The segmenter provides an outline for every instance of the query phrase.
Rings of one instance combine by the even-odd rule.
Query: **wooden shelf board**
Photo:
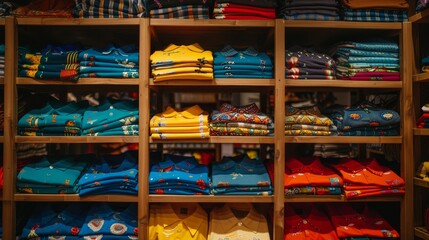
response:
[[[5,24],[5,18],[0,18],[0,26],[4,26]]]
[[[368,143],[375,143],[394,144],[398,144],[402,143],[402,137],[400,136],[386,137],[388,136],[331,136],[285,136],[285,143],[363,143],[361,144]]]
[[[416,177],[414,177],[414,184],[421,187],[428,188],[429,190],[429,182]]]
[[[166,26],[171,27],[178,26],[176,27],[185,26],[208,27],[214,26],[229,27],[275,27],[275,20],[232,20],[210,19],[174,19],[174,21],[167,19],[150,19],[150,26]]]
[[[92,19],[86,18],[43,18],[36,17],[32,18],[32,17],[28,18],[26,17],[24,18],[17,18],[18,25],[28,25],[51,26],[86,26],[109,25],[140,25],[140,18],[90,18]]]
[[[362,29],[378,29],[389,30],[395,29],[399,30],[402,29],[402,23],[398,22],[399,23],[393,22],[395,23],[389,22],[361,22],[339,21],[326,21],[304,20],[284,20],[284,25],[286,28],[290,27],[301,28],[331,28]]]
[[[408,20],[409,22],[416,23],[428,22],[429,20],[429,9],[426,9],[409,17]]]
[[[3,143],[4,141],[4,136],[0,136],[0,143]]]
[[[234,195],[236,196],[202,195],[191,195],[187,196],[181,195],[158,195],[151,194],[149,197],[149,202],[218,202],[222,203],[231,202],[241,202],[264,203],[272,203],[274,198],[273,196],[241,196]]]
[[[415,227],[414,229],[414,233],[416,237],[418,237],[422,239],[429,240],[429,230],[428,230],[424,227]]]
[[[413,129],[414,135],[429,136],[429,128],[415,128]]]
[[[155,83],[151,77],[150,82],[150,86],[182,86],[191,87],[214,86],[223,86],[246,87],[255,87],[259,86],[270,87],[274,87],[275,83],[275,79],[223,79],[217,78],[212,81],[190,80],[182,80],[164,81]]]
[[[340,88],[402,88],[402,81],[359,81],[337,80],[285,80],[286,87],[317,87]]]
[[[403,197],[401,196],[394,196],[374,197],[365,198],[351,199],[346,199],[344,195],[327,195],[313,196],[315,195],[307,196],[291,196],[287,195],[289,196],[285,196],[285,202],[396,202],[401,201]]]
[[[4,76],[0,77],[0,85],[4,85],[4,77],[2,77]]]
[[[44,80],[29,78],[28,78],[21,77],[16,79],[16,84],[19,85],[138,85],[139,83],[139,79],[128,79],[108,78],[81,78],[77,81],[75,82],[71,81],[57,80]]]
[[[429,82],[429,73],[421,73],[413,75],[413,81],[416,82]]]
[[[274,137],[270,136],[211,136],[210,138],[206,139],[196,139],[182,140],[176,139],[178,140],[155,140],[151,138],[150,139],[150,143],[219,143],[217,144],[224,143],[235,143],[240,142],[238,143],[270,144],[274,144]]]
[[[81,197],[77,194],[20,194],[18,193],[14,195],[15,201],[34,202],[92,202],[137,202],[138,200],[137,196],[113,195],[101,195],[87,196]]]
[[[15,143],[138,143],[138,136],[51,136],[53,137],[45,136],[15,136]]]

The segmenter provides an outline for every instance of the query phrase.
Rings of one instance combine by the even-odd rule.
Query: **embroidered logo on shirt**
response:
[[[115,223],[111,225],[110,230],[111,233],[116,235],[120,235],[124,234],[127,230],[127,226],[123,225],[125,224],[117,223]]]
[[[386,120],[391,120],[393,117],[393,113],[389,112],[385,112],[381,114],[381,117]]]
[[[88,227],[94,232],[96,232],[100,230],[104,224],[104,220],[102,219],[93,219],[88,223]]]

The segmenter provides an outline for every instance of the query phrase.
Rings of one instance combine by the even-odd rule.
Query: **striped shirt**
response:
[[[145,13],[144,0],[76,0],[76,6],[73,11],[73,16],[80,18],[128,18],[143,17]]]

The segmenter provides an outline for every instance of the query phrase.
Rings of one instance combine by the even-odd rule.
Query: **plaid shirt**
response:
[[[173,7],[167,8],[155,9],[150,11],[150,17],[153,18],[160,18],[164,19],[168,18],[185,19],[209,19],[209,9],[207,6],[199,5],[185,5],[183,6]]]
[[[393,10],[371,9],[362,9],[354,10],[343,8],[342,11],[343,17],[345,21],[351,21],[374,22],[401,22],[409,20],[406,11]]]
[[[73,11],[73,16],[79,18],[129,18],[142,17],[145,13],[144,0],[76,0],[76,5]]]
[[[340,17],[338,16],[330,16],[319,14],[296,14],[292,15],[284,15],[284,19],[287,20],[315,20],[332,21],[336,21],[340,19]]]

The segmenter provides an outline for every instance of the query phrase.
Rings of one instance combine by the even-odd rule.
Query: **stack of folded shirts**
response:
[[[78,235],[80,239],[112,239],[110,240],[138,239],[138,208],[136,203],[117,204],[101,202],[101,203],[92,204],[86,215],[85,221],[81,227]]]
[[[335,105],[328,108],[324,111],[332,120],[337,128],[338,135],[351,136],[395,136],[399,135],[399,130],[400,116],[396,111],[377,107],[367,103],[362,103],[352,107],[347,107]]]
[[[20,144],[16,144],[16,157],[18,160],[31,158],[35,158],[43,156],[46,156],[48,153],[47,148],[47,144],[45,143],[40,143],[26,144],[22,143]]]
[[[304,49],[300,47],[295,47],[286,51],[286,68],[285,77],[288,79],[328,79],[330,80],[335,79],[335,62],[329,55],[321,53],[316,52],[310,49]]]
[[[51,80],[78,80],[79,61],[78,60],[79,51],[58,51],[54,49],[47,50],[42,53],[32,53],[27,49],[21,47],[18,51],[18,77],[29,77],[38,79]]]
[[[82,116],[87,106],[87,102],[83,101],[78,103],[73,102],[67,103],[56,101],[49,101],[43,108],[31,110],[20,118],[18,122],[18,134],[26,136],[76,136],[81,135],[82,123]]]
[[[89,106],[83,114],[82,125],[82,135],[95,136],[119,136],[123,135],[128,136],[133,136],[138,135],[139,131],[138,120],[139,122],[139,116],[138,101],[130,100],[121,100],[107,99],[103,104],[90,107]]]
[[[107,47],[103,49],[99,49],[91,48],[80,52],[77,59],[80,65],[79,70],[79,77],[89,77],[112,78],[139,78],[139,51],[132,45],[127,45],[119,48],[112,46]]]
[[[425,56],[427,57],[422,58],[421,63],[422,67],[421,68],[422,72],[426,73],[429,72],[429,56]]]
[[[329,20],[331,21],[340,19],[339,10],[338,0],[308,0],[304,1],[300,0],[289,0],[287,1],[282,1],[282,6],[279,10],[279,16],[287,20]]]
[[[178,81],[183,80],[213,80],[213,55],[211,51],[204,50],[199,44],[195,43],[191,45],[182,45],[180,46],[171,44],[163,50],[155,51],[150,57],[153,81],[158,82],[170,80]]]
[[[75,6],[72,12],[74,17],[79,18],[136,18],[143,17],[146,11],[145,8],[145,0],[124,0],[118,1],[114,0],[100,1],[75,0]]]
[[[339,195],[342,193],[343,181],[340,176],[331,169],[326,166],[324,166],[318,157],[287,157],[285,163],[285,169],[284,180],[285,194],[290,195]]]
[[[270,117],[260,111],[260,110],[255,103],[243,106],[234,106],[227,103],[223,103],[218,110],[214,110],[210,116],[210,135],[215,136],[264,136],[273,134],[274,124]]]
[[[323,158],[337,158],[352,157],[356,155],[356,151],[352,148],[350,144],[331,144],[333,143],[327,144],[319,144],[319,143],[314,145],[314,149],[313,156],[315,156]]]
[[[376,41],[344,42],[338,43],[333,50],[333,56],[337,63],[336,69],[337,77],[338,79],[351,80],[371,80],[394,81],[400,81],[399,62],[399,47],[397,43],[390,41],[378,40]]]
[[[131,195],[137,195],[138,191],[138,170],[137,151],[129,151],[122,154],[110,155],[103,155],[98,163],[91,165],[78,181],[79,195],[83,196],[88,195],[110,194]]]
[[[339,239],[399,239],[400,237],[397,231],[382,217],[374,210],[368,207],[367,203],[336,203],[334,204],[326,204],[327,213]]]
[[[11,11],[11,14],[20,17],[55,17],[72,18],[72,11],[75,4],[75,0],[63,0],[59,1],[43,0],[32,0],[26,4],[22,4],[15,9]]]
[[[332,128],[333,122],[327,117],[322,114],[317,106],[297,108],[288,105],[286,106],[285,127],[285,135],[294,136],[327,136],[331,135]]]
[[[23,167],[17,176],[17,188],[19,192],[39,194],[66,194],[77,193],[79,190],[77,185],[80,177],[86,170],[90,162],[94,157],[90,155],[80,155],[76,156],[48,156],[35,163],[31,163]]]
[[[79,203],[68,203],[65,207],[58,204],[40,203],[34,206],[34,210],[22,230],[21,237],[20,239],[62,239],[75,240],[80,239],[78,235],[85,222],[85,218],[87,213],[87,208]]]
[[[215,78],[273,78],[273,65],[271,60],[266,53],[256,51],[254,48],[250,47],[244,50],[237,50],[228,45],[220,51],[214,53],[214,74]]]
[[[359,161],[349,158],[345,158],[336,164],[332,164],[332,167],[338,171],[344,182],[344,194],[347,199],[351,199],[374,196],[397,195],[403,195],[405,192],[405,183],[403,179],[390,169],[381,165],[374,159],[368,159],[363,161]]]
[[[3,17],[11,15],[11,12],[20,6],[27,4],[30,1],[28,0],[4,0],[0,1],[0,17]]]
[[[423,105],[421,109],[422,109],[423,113],[422,114],[417,120],[417,127],[420,128],[429,128],[429,104],[424,104],[426,105]]]
[[[5,63],[5,46],[6,45],[2,44],[0,46],[0,77],[4,77],[5,73],[4,75]]]
[[[341,12],[345,21],[382,22],[400,22],[407,21],[408,19],[407,11],[409,7],[407,0],[389,0],[383,1],[361,0],[341,0],[342,7]]]
[[[416,173],[416,177],[429,182],[429,161],[423,161],[425,162],[421,162],[417,169]]]
[[[420,12],[428,8],[429,6],[429,0],[417,0],[416,7],[416,12]]]
[[[238,19],[253,20],[259,20],[276,19],[276,9],[277,3],[275,0],[253,1],[255,0],[216,0],[214,5],[213,14],[215,19],[233,19],[240,20]]]
[[[264,165],[263,161],[259,159],[251,159],[246,155],[241,155],[234,157],[223,157],[221,161],[213,163],[212,168],[212,178],[211,193],[217,195],[271,195],[273,190],[268,172]]]
[[[151,118],[150,123],[150,127],[151,137],[154,139],[204,139],[209,137],[208,117],[208,113],[201,109],[198,105],[194,105],[181,111],[177,111],[171,107],[167,107],[165,111],[161,113],[156,114]]]
[[[149,14],[151,18],[159,18],[166,19],[170,18],[183,19],[209,19],[210,13],[211,0],[184,0],[180,1],[160,0],[149,0],[147,4],[148,6]]]
[[[158,161],[153,165],[151,167],[149,175],[149,194],[168,194],[191,195],[205,195],[209,194],[210,187],[210,181],[208,173],[208,166],[198,163],[196,159],[193,156],[191,157],[167,154],[163,161]]]

